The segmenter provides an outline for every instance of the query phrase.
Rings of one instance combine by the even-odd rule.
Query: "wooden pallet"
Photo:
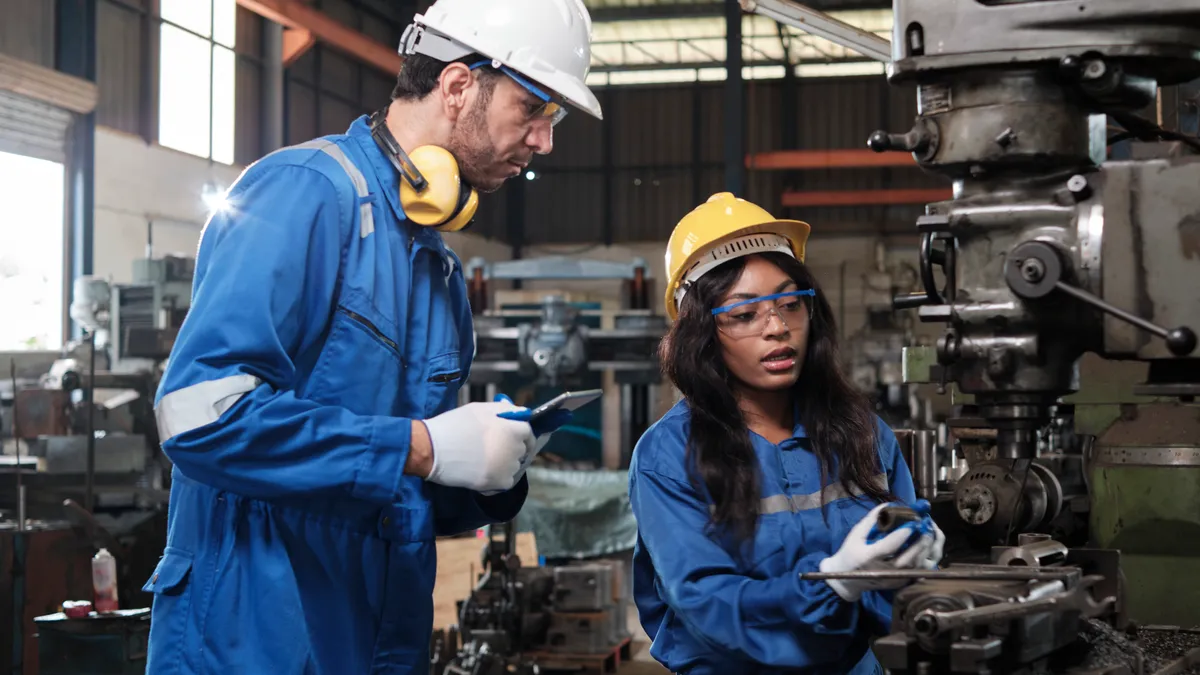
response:
[[[629,661],[631,657],[631,638],[627,637],[607,652],[595,654],[571,654],[548,652],[529,652],[523,655],[536,661],[541,673],[557,672],[569,672],[590,675],[599,675],[617,672],[623,662]]]

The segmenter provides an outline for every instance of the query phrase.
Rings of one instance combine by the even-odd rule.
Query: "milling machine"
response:
[[[922,169],[953,181],[953,199],[928,205],[916,225],[922,239],[919,268],[923,292],[896,298],[896,309],[917,309],[921,320],[948,325],[935,348],[906,354],[906,380],[952,385],[965,404],[950,425],[970,468],[952,487],[950,518],[982,547],[1011,544],[1023,534],[1062,532],[1119,554],[1120,571],[1089,568],[1080,561],[1090,549],[1063,547],[1060,555],[1016,560],[1058,578],[1048,586],[1032,578],[1005,589],[1016,578],[1010,568],[931,572],[896,598],[894,635],[878,653],[885,666],[897,673],[1066,672],[1048,659],[1075,639],[1071,617],[1096,616],[1120,627],[1125,609],[1134,622],[1200,624],[1200,591],[1178,582],[1200,570],[1200,407],[1200,359],[1195,352],[1200,318],[1200,145],[1195,133],[1200,72],[1200,2],[1184,0],[894,0],[892,43],[785,0],[741,0],[745,8],[806,29],[886,62],[890,83],[917,86],[918,117],[907,133],[874,132],[867,142],[874,151],[909,151]],[[1086,352],[1104,361],[1141,363],[1144,376],[1126,397],[1099,397],[1116,412],[1103,423],[1066,396],[1094,405],[1079,364]],[[1166,100],[1168,91],[1182,102],[1179,129],[1164,129],[1142,112]],[[1108,146],[1133,141],[1127,160],[1108,159]],[[1085,518],[1082,534],[1063,522],[1064,515]],[[1020,637],[1040,635],[1042,643],[1029,650]]]

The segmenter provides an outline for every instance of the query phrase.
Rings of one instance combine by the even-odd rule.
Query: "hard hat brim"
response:
[[[811,232],[811,226],[806,222],[787,219],[777,219],[737,229],[691,252],[680,266],[680,273],[677,279],[670,280],[665,291],[664,299],[665,309],[670,320],[677,320],[677,308],[674,301],[675,294],[681,282],[706,253],[728,241],[747,235],[756,233],[777,234],[787,239],[797,260],[804,264],[805,260],[807,241]],[[742,256],[734,255],[726,260],[732,260]]]

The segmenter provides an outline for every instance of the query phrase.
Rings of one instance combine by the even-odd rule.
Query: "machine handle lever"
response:
[[[1084,290],[1059,280],[1055,283],[1055,288],[1108,314],[1164,339],[1169,351],[1176,356],[1188,356],[1197,347],[1197,334],[1190,328],[1185,326],[1169,329],[1162,327],[1110,304]]]
[[[889,151],[897,151],[920,152],[925,150],[929,142],[929,138],[918,129],[914,129],[902,134],[889,133],[883,130],[877,130],[868,137],[868,145],[871,150],[878,153]]]
[[[893,310],[902,310],[918,308],[925,305],[934,304],[938,304],[936,299],[923,292],[894,296],[892,300],[892,306]]]
[[[1112,305],[1092,294],[1063,280],[1065,273],[1062,260],[1055,248],[1045,242],[1027,241],[1015,247],[1007,256],[1005,275],[1009,287],[1020,297],[1029,299],[1043,297],[1057,290],[1094,307],[1114,317],[1164,339],[1170,352],[1176,356],[1188,356],[1197,347],[1197,336],[1191,328],[1184,326],[1172,329],[1164,328]]]

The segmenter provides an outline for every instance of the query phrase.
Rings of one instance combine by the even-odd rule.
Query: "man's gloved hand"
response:
[[[831,573],[865,570],[912,567],[927,557],[930,537],[924,535],[901,553],[912,535],[911,529],[901,527],[873,543],[868,543],[868,535],[876,524],[879,512],[889,504],[884,503],[877,506],[853,527],[836,553],[822,561],[819,566],[820,572]],[[880,590],[900,588],[909,582],[901,579],[869,580],[848,579],[830,579],[825,582],[841,597],[848,602],[857,602],[863,592],[870,590]]]
[[[533,430],[528,422],[502,418],[501,414],[528,410],[515,406],[509,401],[473,402],[424,421],[432,444],[432,469],[426,480],[444,485],[494,493],[511,489],[520,478],[524,457],[534,454],[535,440]]]
[[[501,413],[499,417],[518,421],[529,422],[536,440],[533,449],[522,458],[520,470],[515,478],[518,482],[533,461],[550,439],[552,433],[572,420],[574,415],[570,410],[558,409],[541,416],[536,420],[530,421],[532,416],[532,410],[524,407],[510,412]],[[506,395],[500,394],[496,396],[496,401],[513,402]]]

